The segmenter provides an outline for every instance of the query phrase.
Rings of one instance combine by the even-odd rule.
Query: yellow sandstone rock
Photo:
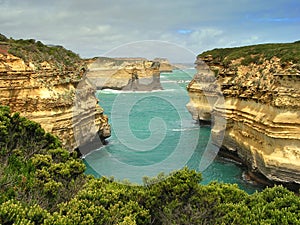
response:
[[[205,57],[198,57],[196,63],[198,72],[188,87],[190,102],[186,105],[195,120],[200,120],[209,121],[213,118],[223,118],[227,119],[226,128],[221,128],[215,123],[212,128],[213,135],[217,135],[223,129],[225,129],[225,135],[221,145],[231,151],[236,152],[252,171],[260,172],[269,179],[275,181],[296,183],[300,184],[300,74],[298,70],[291,75],[290,70],[296,66],[293,63],[287,64],[283,67],[278,58],[274,57],[258,64],[254,63],[247,65],[240,65],[241,59],[232,61],[230,65],[226,65],[209,55]],[[206,65],[215,73],[212,75],[205,65]],[[223,98],[225,101],[218,101]]]
[[[107,88],[111,89],[124,90],[149,91],[153,90],[162,89],[160,81],[160,62],[156,61],[150,61],[146,59],[142,58],[107,58],[101,57],[89,61],[88,66],[88,70],[87,77],[95,84],[98,89],[103,89]]]
[[[85,141],[87,142],[95,138],[98,134],[102,140],[110,136],[110,127],[108,123],[108,118],[103,113],[94,94],[95,90],[90,90],[83,88],[80,89],[85,97],[90,100],[89,104],[83,110],[79,110],[76,106],[76,94],[78,90],[78,84],[87,82],[82,77],[84,74],[83,65],[74,65],[70,67],[59,68],[54,64],[45,61],[41,63],[31,62],[24,62],[24,60],[8,53],[4,54],[0,53],[0,104],[10,106],[12,112],[19,112],[24,116],[39,123],[46,131],[58,136],[66,148],[72,151]],[[77,128],[85,134],[84,139],[76,140],[74,132]],[[88,127],[95,129],[89,130],[84,131]]]

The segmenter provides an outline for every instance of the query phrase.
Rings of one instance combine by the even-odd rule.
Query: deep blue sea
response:
[[[94,151],[85,156],[84,160],[87,167],[86,173],[91,174],[97,177],[102,176],[113,176],[117,180],[127,180],[131,182],[141,184],[143,176],[153,177],[163,171],[166,175],[170,172],[187,166],[202,172],[203,178],[202,184],[206,184],[212,181],[217,181],[227,183],[236,183],[242,189],[250,193],[261,188],[251,184],[243,180],[243,168],[239,165],[233,162],[219,157],[214,154],[209,141],[211,131],[210,127],[201,127],[193,121],[191,115],[186,108],[189,99],[186,87],[195,73],[195,69],[187,69],[185,70],[176,70],[171,73],[161,73],[161,81],[164,90],[148,92],[126,92],[111,90],[102,90],[97,92],[97,98],[99,98],[99,104],[103,107],[112,127],[112,135],[108,140],[108,145]]]

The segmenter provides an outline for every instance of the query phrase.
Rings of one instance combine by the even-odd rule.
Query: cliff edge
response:
[[[110,127],[107,116],[103,114],[103,109],[99,106],[93,90],[84,77],[86,69],[86,65],[80,57],[74,53],[59,46],[47,46],[38,41],[32,39],[28,40],[18,40],[8,39],[4,36],[0,34],[0,104],[10,106],[12,112],[20,112],[22,116],[26,117],[41,124],[45,130],[59,137],[65,147],[71,151],[83,144],[82,140],[76,140],[74,132],[76,131],[85,133],[85,141],[90,141],[97,137],[103,140],[110,136]],[[86,104],[84,110],[79,110],[76,106],[76,96],[78,91],[80,91],[84,99],[89,99],[89,104]],[[86,127],[94,127],[94,130],[85,131]],[[79,83],[82,88],[77,88]]]
[[[292,43],[282,44],[266,44],[234,48],[220,49],[211,50],[198,55],[196,62],[197,73],[187,88],[190,96],[190,102],[186,105],[195,120],[204,121],[216,120],[224,117],[227,121],[226,127],[218,127],[217,123],[213,124],[212,133],[216,138],[223,129],[225,133],[221,146],[237,154],[248,166],[252,172],[259,172],[271,180],[275,181],[300,184],[300,82],[300,41]]]

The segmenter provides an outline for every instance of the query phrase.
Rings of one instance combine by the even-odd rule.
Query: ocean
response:
[[[207,184],[213,181],[228,183],[235,183],[242,189],[250,193],[261,190],[261,187],[248,182],[243,179],[244,167],[234,162],[215,155],[210,140],[210,134],[211,130],[209,126],[201,126],[192,120],[192,116],[187,110],[185,106],[189,102],[189,98],[186,87],[191,80],[196,71],[192,68],[184,70],[175,70],[171,73],[161,73],[161,80],[163,90],[159,90],[150,92],[142,92],[107,90],[98,91],[96,95],[99,100],[99,104],[103,107],[112,127],[112,134],[108,141],[107,145],[90,153],[84,157],[84,161],[87,167],[86,173],[98,177],[102,176],[113,177],[117,180],[122,181],[128,181],[138,184],[142,184],[143,177],[152,177],[162,173],[166,174],[186,166],[201,172],[203,179],[202,184]]]

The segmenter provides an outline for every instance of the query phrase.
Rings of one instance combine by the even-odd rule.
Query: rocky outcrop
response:
[[[152,61],[157,62],[161,63],[160,64],[160,69],[159,67],[160,72],[164,72],[171,73],[173,70],[173,65],[171,65],[169,61],[167,60],[169,59],[163,58],[156,58]]]
[[[15,43],[2,44],[0,54],[0,104],[10,106],[12,112],[19,112],[24,116],[31,120],[38,122],[46,131],[58,136],[64,146],[71,151],[83,144],[97,138],[103,140],[110,136],[110,127],[107,116],[103,115],[103,109],[98,105],[91,85],[84,79],[85,69],[85,65],[80,59],[76,59],[70,66],[53,59],[48,61],[38,61],[32,57],[25,59],[21,58],[9,53],[9,49],[14,47]],[[80,91],[82,97],[81,101],[89,100],[82,107],[78,107],[79,99],[76,97]],[[43,45],[39,43],[40,46],[51,51],[56,50]],[[37,45],[34,40],[30,42],[31,49]],[[35,57],[41,57],[40,53],[35,50]],[[84,138],[81,136],[76,137],[76,133],[84,134]],[[24,56],[29,57],[30,53]]]
[[[148,91],[162,89],[160,81],[160,64],[161,63],[140,58],[97,58],[89,62],[88,69],[87,77],[96,85],[97,89],[105,89],[105,88],[121,90]]]
[[[268,58],[262,54],[251,55],[246,64],[245,56],[228,59],[228,52],[237,54],[238,48],[234,50],[226,49],[227,53],[221,57],[214,50],[213,54],[204,53],[198,56],[196,63],[198,72],[188,87],[190,101],[187,106],[194,119],[202,121],[218,121],[218,117],[227,119],[226,127],[221,127],[215,122],[212,128],[212,135],[216,137],[223,131],[225,134],[221,146],[237,154],[248,166],[252,172],[259,172],[272,181],[300,184],[300,85],[300,72],[299,61],[288,60],[284,61],[282,56],[275,55]],[[258,51],[255,46],[250,47]],[[298,48],[293,48],[295,52]]]

